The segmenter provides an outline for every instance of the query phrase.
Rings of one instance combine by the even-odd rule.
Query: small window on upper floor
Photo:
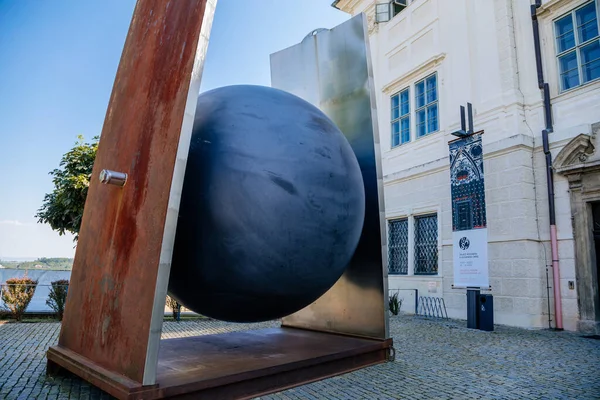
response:
[[[406,8],[408,4],[409,0],[395,0],[391,2],[392,7],[391,11],[392,13],[392,17],[396,16],[398,14]]]
[[[562,91],[570,89],[600,78],[600,44],[599,27],[597,15],[597,1],[593,0],[574,10],[567,15],[560,18],[554,22],[556,45],[559,73],[560,87]]]
[[[408,6],[409,0],[393,0],[388,2],[376,4],[375,16],[378,23],[383,22],[388,22],[392,18],[401,12]]]
[[[376,6],[375,15],[376,19],[376,23],[387,22],[391,19],[390,14],[390,4],[388,3],[377,3]]]
[[[391,115],[391,149],[434,132],[439,131],[439,108],[437,71],[436,71],[390,97]],[[416,133],[416,135],[411,135],[411,131]],[[411,90],[415,97],[411,97]],[[414,98],[414,103],[410,100]]]

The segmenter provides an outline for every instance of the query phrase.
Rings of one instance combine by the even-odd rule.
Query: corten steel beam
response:
[[[85,370],[105,371],[133,385],[155,385],[158,352],[179,203],[200,81],[216,0],[187,0],[183,1],[139,0],[135,9],[117,73],[102,132],[85,207],[58,346],[51,347],[48,353],[49,370],[65,367],[85,378]]]

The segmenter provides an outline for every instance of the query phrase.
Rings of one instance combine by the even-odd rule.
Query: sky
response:
[[[28,0],[0,0],[0,259],[51,257],[73,257],[75,250],[72,235],[60,236],[47,225],[38,224],[34,215],[41,205],[45,194],[53,189],[50,171],[58,166],[62,155],[72,147],[80,134],[89,139],[100,134],[119,61],[135,4],[135,0],[54,0],[50,1]],[[317,28],[331,28],[349,19],[348,15],[331,7],[332,0],[218,0],[200,92],[218,87],[235,84],[270,85],[269,55],[300,42],[308,33]]]

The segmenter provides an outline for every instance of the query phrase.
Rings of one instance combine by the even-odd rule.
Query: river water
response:
[[[28,270],[0,268],[0,284],[5,284],[7,279],[25,276],[25,272],[29,278],[39,281],[34,296],[29,305],[26,311],[29,312],[52,312],[52,309],[45,304],[49,294],[51,282],[54,281],[63,279],[70,280],[71,271],[58,271],[36,270]],[[0,300],[0,306],[4,306],[3,305]]]

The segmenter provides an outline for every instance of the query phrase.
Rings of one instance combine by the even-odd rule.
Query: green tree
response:
[[[42,205],[35,216],[39,223],[46,223],[61,235],[69,232],[74,234],[77,241],[90,180],[98,146],[98,137],[94,137],[91,142],[84,142],[84,138],[80,135],[74,147],[63,156],[58,168],[48,173],[53,177],[54,191],[45,195]]]

